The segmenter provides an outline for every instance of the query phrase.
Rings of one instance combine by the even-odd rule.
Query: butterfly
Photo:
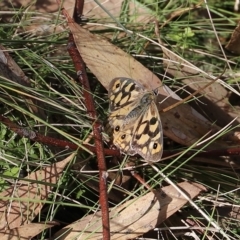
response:
[[[109,105],[109,111],[110,111],[108,120],[113,132],[113,144],[122,152],[131,155],[139,154],[146,162],[155,162],[160,161],[163,149],[163,138],[162,127],[159,113],[155,101],[157,93],[154,90],[150,91],[143,87],[141,84],[134,80],[129,78],[119,77],[120,78],[115,78],[111,81],[108,89]]]

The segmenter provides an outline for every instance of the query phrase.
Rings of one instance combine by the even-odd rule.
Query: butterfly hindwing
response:
[[[140,120],[134,133],[132,137],[131,147],[137,153],[150,162],[156,162],[160,160],[162,155],[163,147],[163,139],[161,122],[158,110],[154,102],[149,107],[147,111],[145,112]]]

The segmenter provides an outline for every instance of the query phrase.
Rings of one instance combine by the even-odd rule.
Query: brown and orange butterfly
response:
[[[162,127],[159,113],[156,104],[156,94],[154,91],[150,91],[146,89],[140,84],[134,80],[129,78],[120,77],[112,80],[109,86],[108,93],[110,101],[109,108],[110,112],[109,117],[109,123],[113,131],[113,142],[115,146],[119,148],[121,152],[131,155],[139,154],[148,162],[155,162],[160,161],[163,149],[163,138]]]

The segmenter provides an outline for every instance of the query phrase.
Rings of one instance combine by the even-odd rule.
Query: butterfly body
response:
[[[160,160],[162,155],[163,140],[161,123],[159,113],[155,102],[156,94],[152,91],[146,90],[142,85],[131,79],[127,78],[114,78],[109,85],[109,94],[110,103],[109,108],[110,112],[109,119],[109,123],[113,130],[113,143],[123,152],[130,155],[140,154],[146,162],[156,162]]]

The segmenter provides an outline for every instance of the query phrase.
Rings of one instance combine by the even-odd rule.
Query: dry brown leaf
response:
[[[227,50],[239,55],[240,53],[240,21],[239,21],[236,28],[234,30],[232,34],[230,39],[225,48],[227,49]]]
[[[31,86],[31,83],[28,77],[26,77],[26,76],[22,70],[16,63],[9,54],[8,52],[12,50],[6,50],[3,46],[0,45],[0,76],[5,77],[7,82],[9,80],[21,85],[29,87]],[[44,119],[46,118],[44,112],[41,107],[39,108],[42,104],[35,100],[27,96],[24,96],[25,101],[27,105],[31,112],[33,112],[40,117]]]
[[[54,33],[58,33],[65,30],[65,26],[61,25],[54,24],[59,16],[58,12],[59,10],[59,5],[56,0],[44,1],[39,1],[35,2],[28,0],[21,0],[17,1],[13,0],[10,7],[9,1],[4,1],[0,2],[0,6],[1,10],[5,10],[7,12],[9,7],[22,8],[26,8],[25,15],[22,19],[24,22],[24,24],[22,23],[24,29],[20,28],[19,27],[18,32],[22,32],[38,36],[46,35]],[[101,22],[106,22],[113,21],[109,15],[110,14],[117,20],[122,12],[122,8],[123,0],[99,0],[99,2],[105,10],[104,10],[94,1],[84,1],[83,17],[87,18],[96,19]],[[127,11],[130,18],[130,23],[144,23],[146,24],[152,21],[155,17],[151,12],[151,10],[142,4],[133,0],[129,0],[127,8],[128,7]],[[75,0],[68,1],[64,0],[62,7],[68,11],[69,16],[73,17],[74,10],[75,4]],[[104,29],[105,27],[99,25],[95,26],[88,25],[89,28],[94,29]],[[28,11],[32,12],[36,11],[36,14],[31,14],[29,18],[27,14]],[[6,18],[9,18],[9,12],[6,16]],[[50,15],[49,13],[56,13]],[[41,15],[38,14],[40,11]]]
[[[142,234],[147,232],[155,227],[181,208],[181,207],[188,202],[171,186],[163,188],[161,192],[154,195],[152,192],[138,198],[132,199],[115,209],[110,209],[111,213],[110,215],[111,219],[110,221],[111,237],[112,240],[116,239],[121,240],[132,239]],[[102,235],[102,227],[101,214],[99,211],[98,213],[86,216],[86,217],[74,223],[67,226],[58,232],[54,237],[54,239],[60,236],[59,240],[82,239],[100,239]],[[189,195],[191,199],[197,196],[202,191],[206,190],[202,185],[194,183],[182,182],[178,186]]]
[[[55,226],[59,224],[55,222],[45,222],[43,223],[33,223],[21,226],[21,227],[16,228],[9,230],[5,230],[7,231],[0,230],[0,239],[3,240],[12,240],[27,239],[31,239],[43,231],[47,229]]]
[[[48,12],[49,13],[57,12],[59,9],[59,5],[58,5],[56,0],[43,0],[39,1],[25,0],[10,0],[12,1],[6,0],[1,0],[0,3],[0,9],[6,11],[13,8],[26,8],[30,11],[35,11],[39,12],[44,13]],[[72,9],[75,5],[75,0],[64,0],[65,8],[71,11],[73,11],[69,9]]]
[[[129,77],[138,81],[144,86],[149,89],[154,89],[159,88],[159,102],[165,97],[170,95],[159,107],[159,109],[167,107],[179,101],[179,98],[169,89],[161,87],[161,82],[157,76],[128,54],[112,44],[96,35],[92,34],[87,30],[74,23],[69,23],[69,26],[73,35],[78,49],[83,59],[87,66],[104,86],[107,88],[111,80],[116,77]],[[215,132],[219,129],[187,104],[183,104],[173,109],[172,109],[165,113],[161,114],[161,118],[164,131],[164,134],[173,140],[184,145],[189,145],[193,144],[205,134],[211,131]],[[218,146],[226,144],[218,142]]]
[[[130,0],[129,2],[128,0],[128,7],[127,11],[130,18],[130,22],[133,23],[145,23],[145,24],[151,21],[155,18],[148,8],[142,4],[134,0]],[[108,13],[103,10],[95,1],[85,1],[84,5],[83,14],[85,17],[90,18],[98,19],[101,21],[109,21],[109,17]],[[122,5],[124,1],[122,0],[109,0],[107,1],[103,0],[99,0],[99,2],[111,15],[117,19],[118,19],[122,11]]]
[[[0,67],[1,65],[0,71],[0,75],[8,79],[10,79],[22,85],[29,86],[31,82],[30,81],[26,76],[22,70],[11,57],[8,52],[12,50],[8,50],[1,45],[0,46]]]
[[[53,185],[57,183],[65,166],[72,160],[75,154],[71,154],[70,156],[62,161],[40,170],[32,173],[27,177],[23,180],[19,181],[11,187],[4,191],[0,193],[0,229],[11,229],[16,228],[31,221],[38,214],[41,209],[43,204],[42,202],[45,201],[48,196]]]
[[[14,14],[13,11],[9,11],[9,9],[15,8],[17,14],[17,9],[21,8],[21,12],[25,8],[25,12],[22,12],[22,18],[18,21],[22,22],[16,30],[15,35],[21,34],[23,33],[28,35],[37,36],[42,36],[65,31],[66,27],[62,24],[56,24],[56,20],[59,20],[59,6],[56,0],[50,0],[46,1],[44,0],[40,1],[22,0],[17,1],[15,0],[11,1],[11,2],[3,0],[4,1],[0,1],[0,7],[1,11],[5,10],[6,14],[2,13],[2,18],[6,21],[12,21],[11,18]],[[75,4],[75,0],[65,0],[62,7],[63,7],[69,11],[69,13],[73,14]],[[27,12],[31,12],[30,14]]]
[[[199,94],[204,95],[197,101],[193,101],[192,103],[195,108],[200,112],[204,113],[214,122],[219,126],[223,127],[233,120],[234,117],[238,116],[239,112],[238,114],[231,106],[228,101],[228,93],[226,89],[222,85],[216,81],[212,84],[204,89]],[[188,90],[191,89],[195,91],[205,86],[208,82],[214,80],[200,73],[202,72],[195,66],[191,64],[165,48],[163,48],[164,56],[164,64],[166,71],[175,77],[182,79],[181,82],[184,82],[185,85],[189,86]],[[231,125],[236,126],[240,123],[236,121]]]
[[[107,0],[109,1],[102,0],[97,1],[105,8],[107,12],[104,11],[95,1],[85,1],[84,4],[83,15],[88,18],[92,18],[101,20],[105,20],[110,18],[108,12],[117,19],[118,19],[121,13],[122,9],[123,0]],[[56,0],[47,0],[49,1],[43,0],[39,1],[25,0],[13,0],[10,2],[7,0],[2,0],[0,3],[0,9],[6,11],[13,7],[16,8],[27,8],[29,12],[35,11],[43,13],[54,13],[59,11],[59,6]],[[131,22],[134,23],[140,22],[143,23],[147,23],[154,18],[148,8],[140,3],[133,0],[128,1],[128,13],[131,18]],[[67,0],[69,1],[64,0],[62,7],[68,11],[72,18],[75,5],[75,0]]]

